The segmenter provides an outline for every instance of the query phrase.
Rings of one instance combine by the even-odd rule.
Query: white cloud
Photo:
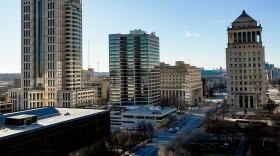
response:
[[[186,37],[192,37],[197,38],[201,36],[197,33],[196,32],[184,31]]]

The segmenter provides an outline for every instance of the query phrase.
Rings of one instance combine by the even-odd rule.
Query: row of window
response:
[[[55,14],[54,16],[54,11],[48,11],[48,18],[54,18]]]
[[[23,63],[23,69],[26,70],[30,70],[30,63]]]
[[[23,47],[23,53],[30,53],[30,47]]]
[[[23,80],[23,86],[28,87],[26,86],[30,86],[30,80]]]
[[[238,64],[230,64],[230,68],[241,68],[247,68],[247,64],[244,64],[243,67],[242,66],[242,64],[239,64],[239,67],[238,66]],[[248,63],[248,66],[249,68],[254,67],[254,68],[257,67],[261,67],[261,63]]]
[[[26,78],[30,78],[31,76],[30,77],[30,72],[23,72],[23,77]]]
[[[30,29],[30,22],[23,22],[23,29]]]
[[[24,14],[23,17],[23,21],[26,21],[31,19],[30,16],[30,14]]]
[[[239,70],[239,74],[243,74],[242,73],[246,74],[247,72],[247,70]],[[255,70],[254,68],[253,72],[255,75],[257,72],[256,68]],[[234,73],[237,74],[238,74],[238,70],[234,70]],[[259,74],[261,74],[261,70],[259,68],[258,73]],[[233,74],[233,70],[230,70],[230,74]],[[249,70],[249,74],[251,74],[252,72],[252,70]]]
[[[47,4],[47,8],[48,10],[56,8],[55,7],[55,3],[53,2],[51,2]]]
[[[257,75],[251,76],[253,75],[249,75],[248,78],[250,79],[255,78],[253,79],[258,79],[256,78],[261,79],[262,77],[262,75],[258,75],[258,78]],[[240,80],[245,79],[247,79],[247,76],[245,75],[241,76],[240,74],[239,78]],[[231,74],[230,79],[233,80],[233,76]],[[235,76],[235,80],[239,79],[238,78],[238,76]]]
[[[24,14],[26,12],[30,12],[31,10],[31,9],[30,5],[26,6],[23,6],[22,11],[23,9]]]
[[[234,62],[232,61],[237,62],[242,62],[242,58],[230,58],[230,62]],[[256,61],[256,58],[254,57],[252,58],[248,58],[248,61]],[[259,56],[257,59],[257,61],[260,61],[261,60]],[[243,58],[243,61],[247,61],[247,58]]]
[[[23,61],[26,62],[30,62],[30,55],[23,55]]]
[[[230,52],[230,56],[242,56],[242,52]],[[254,50],[252,53],[250,52],[243,52],[243,56],[247,56],[248,53],[248,56],[251,56],[251,54],[254,56],[256,55],[256,53]],[[257,55],[261,56],[260,55],[260,51],[257,51]]]
[[[249,85],[247,84],[252,85],[257,85],[257,84],[261,86],[262,85],[261,81],[257,81],[259,82],[255,81],[256,82],[249,81],[250,82],[244,81],[245,82],[241,81],[234,81],[236,82],[232,81],[230,82],[232,86],[234,83],[237,87],[238,84],[241,85]],[[240,83],[238,83],[238,82],[239,82]]]
[[[23,33],[23,37],[30,37],[30,30],[24,30]]]
[[[239,87],[241,88],[235,87],[235,92],[236,91],[262,91],[262,88],[261,87],[257,88],[258,87],[253,88],[249,87],[250,88],[244,87]],[[234,88],[232,87],[231,86],[231,91],[234,91]]]

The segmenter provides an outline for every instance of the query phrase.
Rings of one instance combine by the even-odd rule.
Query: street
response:
[[[199,108],[193,110],[194,114],[187,117],[185,119],[178,123],[174,126],[172,127],[180,127],[180,128],[176,133],[168,132],[168,129],[159,129],[156,133],[157,136],[156,141],[147,144],[144,148],[140,148],[139,151],[136,152],[135,155],[140,156],[157,156],[157,154],[158,150],[161,145],[164,145],[169,143],[176,138],[180,137],[184,135],[188,135],[194,131],[198,127],[203,124],[203,116],[205,113],[209,108]]]

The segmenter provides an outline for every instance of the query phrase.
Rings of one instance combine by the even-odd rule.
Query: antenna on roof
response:
[[[98,68],[98,73],[99,71],[99,60],[97,64]]]
[[[88,68],[90,68],[90,41],[88,39]]]

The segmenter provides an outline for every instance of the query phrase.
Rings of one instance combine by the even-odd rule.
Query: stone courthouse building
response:
[[[262,44],[262,28],[260,24],[258,25],[256,20],[250,17],[244,10],[241,15],[234,21],[232,23],[232,27],[227,29],[228,33],[228,44],[226,50],[226,57],[227,79],[227,103],[232,106],[236,108],[256,108],[261,106],[266,103],[266,89],[265,66],[265,55],[264,48]]]
[[[202,99],[202,88],[201,73],[201,69],[197,68],[197,67],[186,64],[182,61],[176,61],[175,66],[172,66],[168,64],[162,63],[160,63],[160,84],[161,98],[164,99],[171,99],[175,98],[178,100],[182,100],[191,105],[195,104],[195,102],[197,102]]]

